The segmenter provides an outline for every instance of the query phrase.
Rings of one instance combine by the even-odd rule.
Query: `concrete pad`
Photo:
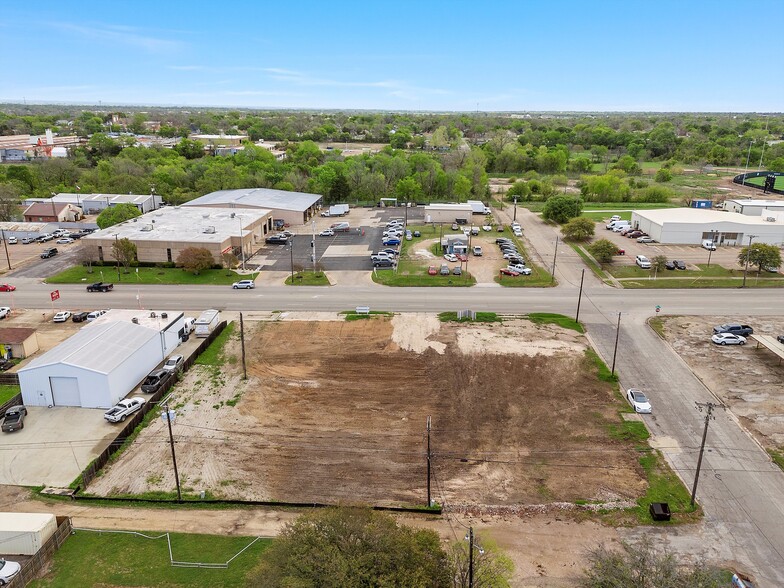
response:
[[[7,485],[36,486],[41,485],[66,487],[80,474],[82,470],[106,448],[116,436],[121,425],[113,425],[104,420],[102,410],[66,407],[29,407],[23,430],[0,435],[0,484]]]
[[[353,245],[329,245],[323,255],[331,257],[334,256],[345,256],[366,257],[370,255],[371,251],[367,244],[357,244]]]

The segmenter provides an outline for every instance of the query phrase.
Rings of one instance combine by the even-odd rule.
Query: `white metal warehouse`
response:
[[[425,220],[429,223],[454,223],[458,218],[468,223],[472,217],[473,213],[472,205],[465,203],[460,204],[456,203],[436,203],[424,205]]]
[[[724,202],[724,210],[752,216],[758,216],[762,215],[763,211],[784,211],[784,200],[745,199],[729,199]]]
[[[273,219],[282,220],[287,224],[294,226],[302,225],[310,220],[316,213],[323,196],[319,194],[315,194],[264,188],[248,188],[216,191],[184,203],[184,207],[197,207],[263,209],[271,211]]]
[[[131,322],[112,321],[85,327],[65,341],[20,369],[18,373],[24,404],[31,406],[65,406],[91,408],[110,408],[129,393],[153,369],[165,358],[167,345],[164,332]]]
[[[656,241],[665,244],[701,244],[703,240],[713,240],[719,245],[733,246],[748,245],[749,236],[753,236],[753,242],[780,245],[784,244],[784,212],[766,211],[760,216],[751,216],[743,214],[705,209],[685,208],[672,208],[668,209],[634,210],[631,216],[631,226],[647,233]]]

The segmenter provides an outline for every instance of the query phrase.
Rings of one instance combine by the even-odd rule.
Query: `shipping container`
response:
[[[46,542],[55,532],[57,528],[57,522],[54,514],[33,513],[0,513],[0,553],[7,555],[35,555]]]

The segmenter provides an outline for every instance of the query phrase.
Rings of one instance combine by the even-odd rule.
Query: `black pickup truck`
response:
[[[87,292],[108,292],[113,290],[113,284],[109,283],[98,282],[87,286]]]
[[[713,334],[724,333],[729,333],[745,337],[749,335],[753,334],[753,327],[746,325],[731,323],[720,325],[713,328]]]

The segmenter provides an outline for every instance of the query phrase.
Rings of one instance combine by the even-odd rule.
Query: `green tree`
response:
[[[590,219],[586,217],[577,217],[571,219],[561,227],[561,231],[566,239],[574,241],[585,241],[594,236],[595,230],[595,223]]]
[[[132,120],[128,127],[130,131],[137,134],[141,134],[145,132],[146,128],[144,124],[147,119],[145,113],[136,113],[132,118]]]
[[[187,159],[191,160],[200,158],[204,156],[204,145],[198,141],[184,138],[173,148],[177,153]]]
[[[523,181],[516,181],[512,186],[506,193],[508,200],[513,201],[516,196],[518,200],[523,201],[528,200],[531,194],[531,190],[527,182]]]
[[[96,222],[101,230],[139,216],[142,214],[137,207],[132,204],[126,203],[116,205],[106,208],[98,215]]]
[[[8,183],[0,183],[0,222],[7,222],[12,220],[20,214],[20,200],[21,194],[16,184]]]
[[[580,588],[609,588],[624,587],[647,588],[722,588],[728,584],[721,570],[708,566],[703,563],[689,564],[679,561],[671,554],[657,551],[648,538],[636,543],[622,542],[620,551],[612,550],[602,545],[590,551],[587,556],[589,564],[583,573],[579,583]]]
[[[128,273],[130,264],[136,260],[137,252],[137,245],[127,238],[122,239],[116,239],[111,248],[113,257],[124,267],[125,273]]]
[[[656,172],[654,180],[659,183],[664,183],[672,181],[672,174],[670,170],[662,167]]]
[[[631,189],[627,183],[613,173],[609,173],[604,175],[594,176],[583,176],[581,179],[581,193],[587,201],[602,202],[615,202],[628,201],[631,195]]]
[[[582,212],[582,200],[574,197],[565,196],[555,196],[548,199],[545,204],[542,210],[542,215],[544,219],[553,221],[559,223],[565,223],[571,219],[579,216]]]
[[[422,194],[422,189],[418,182],[413,177],[409,177],[399,180],[395,188],[395,194],[400,200],[410,202],[416,201]]]
[[[590,172],[592,167],[592,163],[590,159],[581,155],[570,160],[567,165],[567,169],[569,172],[582,174]]]
[[[209,269],[214,265],[215,261],[210,251],[206,248],[194,247],[188,247],[181,251],[177,258],[177,266],[181,267],[187,271],[197,275],[202,271]]]
[[[514,569],[514,565],[511,559],[507,556],[492,542],[486,539],[480,539],[475,536],[475,545],[481,547],[481,551],[475,546],[473,553],[473,585],[477,588],[508,588]],[[452,588],[469,588],[469,544],[465,541],[460,541],[452,544],[448,552],[449,557],[454,576]]]
[[[329,190],[328,195],[328,200],[331,202],[343,202],[349,199],[351,195],[351,189],[347,179],[343,173],[338,173]]]
[[[625,155],[618,159],[613,168],[623,170],[626,174],[631,175],[640,175],[642,171],[641,167],[639,165],[633,157],[629,155]]]
[[[259,566],[250,578],[249,587],[280,588],[362,588],[369,587],[446,588],[452,585],[451,572],[446,554],[441,547],[438,535],[431,530],[417,530],[397,524],[391,516],[367,509],[353,508],[330,508],[305,514],[288,524],[268,549],[262,553]]]
[[[738,256],[738,261],[739,265],[745,267],[747,259],[751,266],[756,266],[758,272],[765,268],[779,268],[782,262],[780,250],[777,246],[760,243],[752,243],[751,248],[743,247]]]
[[[599,263],[607,263],[611,261],[618,251],[617,245],[606,239],[600,239],[587,246],[587,249]]]
[[[667,257],[663,255],[658,255],[651,258],[652,267],[659,271],[664,271],[666,267],[667,261]]]
[[[635,194],[633,200],[640,202],[646,202],[667,203],[674,196],[674,192],[665,186],[657,186],[648,186]]]

